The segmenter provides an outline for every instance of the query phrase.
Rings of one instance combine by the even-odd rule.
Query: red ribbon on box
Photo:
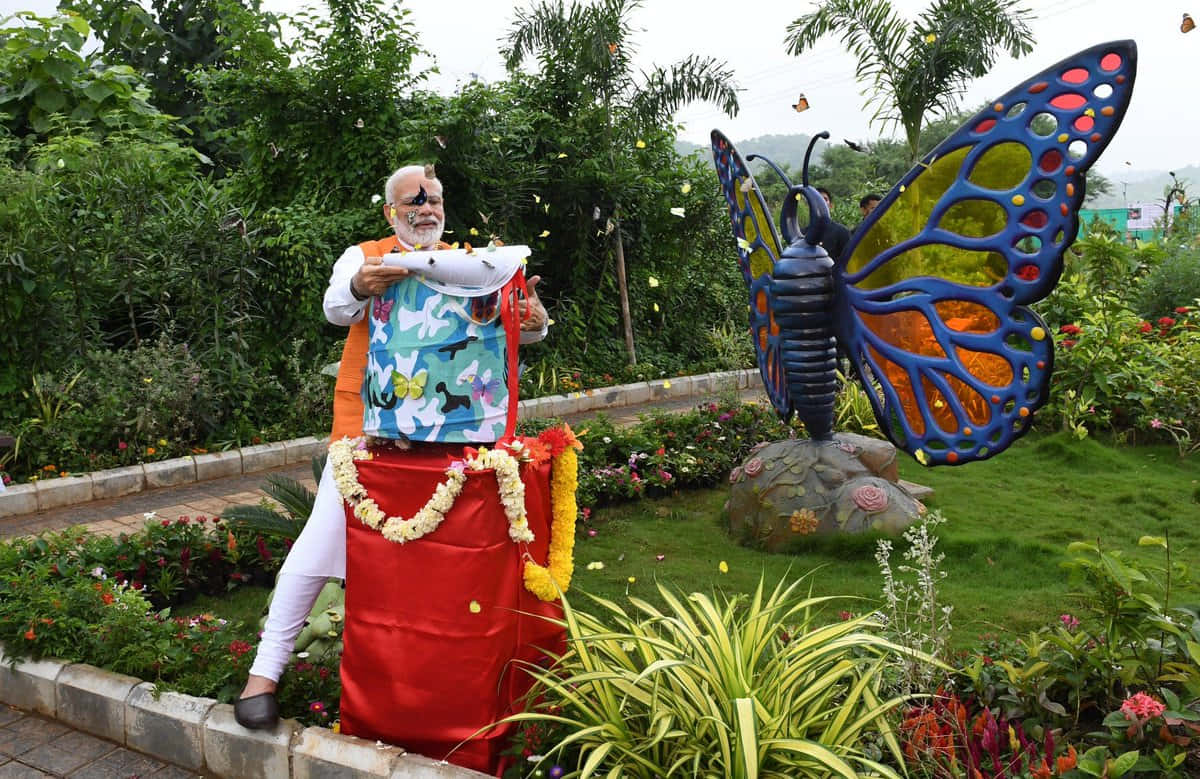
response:
[[[525,553],[540,561],[547,558],[551,522],[550,463],[522,465],[527,517],[536,540],[529,545],[512,542],[493,471],[468,471],[463,490],[439,527],[423,538],[403,544],[392,543],[347,512],[347,589],[342,662],[341,733],[397,744],[410,751],[489,773],[497,773],[513,724],[475,734],[480,729],[520,710],[521,699],[533,683],[521,664],[545,662],[543,649],[560,654],[564,647],[564,631],[543,617],[562,618],[560,604],[541,602],[523,587]],[[462,447],[424,446],[408,451],[382,449],[370,460],[357,461],[359,482],[387,515],[410,517],[428,501],[452,460],[462,458]]]

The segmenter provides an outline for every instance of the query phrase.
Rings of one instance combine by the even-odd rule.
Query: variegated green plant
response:
[[[507,721],[541,721],[567,734],[545,754],[545,761],[572,763],[565,776],[650,777],[678,776],[753,779],[757,777],[898,776],[897,771],[881,762],[885,751],[895,767],[904,764],[888,715],[908,699],[884,696],[882,670],[900,654],[914,654],[878,635],[879,624],[867,616],[823,625],[815,612],[834,598],[801,597],[800,580],[778,584],[765,598],[762,580],[753,595],[711,597],[697,592],[683,596],[659,585],[666,610],[632,597],[632,614],[608,600],[589,595],[600,610],[598,617],[579,611],[563,600],[568,650],[549,668],[530,668],[537,681],[529,699],[537,704]]]

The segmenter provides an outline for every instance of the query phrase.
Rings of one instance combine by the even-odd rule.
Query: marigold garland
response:
[[[447,481],[438,485],[428,502],[410,519],[387,516],[358,481],[356,461],[373,459],[364,439],[344,438],[331,444],[329,449],[332,474],[340,494],[363,524],[379,532],[390,541],[402,544],[422,537],[437,529],[460,495],[466,480],[466,471],[494,470],[497,480],[500,499],[509,522],[509,535],[515,543],[534,541],[525,510],[525,488],[520,476],[520,459],[535,463],[551,459],[551,499],[552,521],[547,567],[527,558],[523,574],[524,584],[530,592],[543,601],[553,601],[568,589],[573,573],[573,554],[577,511],[578,461],[576,450],[583,447],[567,425],[546,430],[535,439],[518,440],[491,450],[482,448],[446,469]]]
[[[575,525],[577,513],[576,495],[578,472],[578,458],[574,448],[569,445],[564,447],[553,458],[551,464],[551,496],[552,522],[547,566],[542,566],[530,559],[526,561],[523,577],[526,589],[543,601],[552,601],[568,590],[573,573],[573,551],[575,540]]]

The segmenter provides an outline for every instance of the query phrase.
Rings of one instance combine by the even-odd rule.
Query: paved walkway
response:
[[[261,488],[268,473],[282,473],[315,490],[310,462],[267,471],[145,491],[122,497],[83,503],[52,510],[0,519],[0,538],[31,535],[43,532],[61,530],[74,525],[85,525],[92,533],[114,535],[139,531],[153,513],[152,521],[174,520],[180,517],[217,517],[227,506],[241,504],[255,505],[267,497]],[[605,412],[617,426],[633,425],[641,415],[657,411],[676,412],[691,409],[703,402],[718,399],[715,395],[710,398],[702,396],[616,408]],[[742,390],[740,396],[743,401],[767,401],[761,389]],[[572,425],[596,415],[596,410],[566,417]]]
[[[41,779],[45,777],[69,777],[73,779],[130,779],[135,777],[161,779],[199,779],[198,775],[118,745],[69,728],[55,721],[31,714],[0,704],[0,779]]]

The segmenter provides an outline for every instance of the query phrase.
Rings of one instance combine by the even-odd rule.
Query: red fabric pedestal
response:
[[[468,472],[462,492],[438,529],[419,540],[397,545],[364,525],[347,508],[347,578],[341,708],[341,733],[396,744],[414,752],[489,773],[497,772],[512,724],[473,736],[479,729],[519,710],[519,700],[533,682],[520,665],[543,658],[542,648],[562,652],[563,632],[540,616],[562,617],[559,603],[543,603],[525,589],[522,578],[525,552],[545,564],[551,525],[549,464],[522,466],[529,525],[536,539],[531,545],[515,544],[511,539],[493,471]],[[462,457],[461,447],[428,446],[407,452],[392,449],[378,450],[372,460],[358,462],[358,480],[387,515],[410,517],[427,502],[451,461]]]

